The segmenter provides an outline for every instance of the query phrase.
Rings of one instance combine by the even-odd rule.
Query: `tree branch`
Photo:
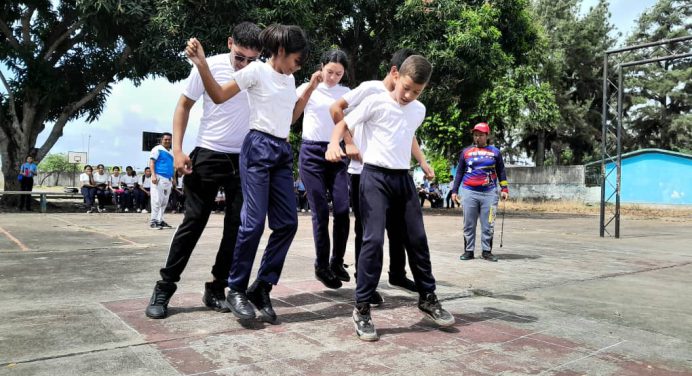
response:
[[[70,105],[66,106],[55,123],[48,137],[37,153],[36,159],[41,160],[50,150],[61,136],[62,136],[64,128],[71,116],[78,110],[87,103],[92,100],[104,89],[112,82],[114,76],[129,57],[132,51],[130,47],[126,46],[115,64],[114,63],[113,73],[109,78],[98,83],[95,88],[88,93],[78,101]]]
[[[14,49],[18,49],[20,48],[18,40],[13,35],[11,30],[7,24],[4,20],[0,18],[0,29],[7,38],[10,44]]]
[[[53,42],[51,46],[47,50],[43,57],[44,60],[48,60],[62,42],[66,39],[78,28],[83,25],[83,21],[77,21]],[[74,38],[77,39],[77,36]]]
[[[13,128],[15,132],[22,133],[21,128],[19,125],[19,120],[17,116],[15,102],[15,98],[11,89],[4,75],[0,69],[0,79],[8,93],[9,107],[10,115],[12,116],[11,123]]]
[[[30,45],[31,40],[30,27],[31,18],[36,9],[36,6],[30,6],[21,18],[22,28],[23,44],[27,46]]]

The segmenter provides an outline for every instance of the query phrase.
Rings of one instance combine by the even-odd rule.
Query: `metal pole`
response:
[[[670,43],[680,42],[692,39],[692,36],[683,36],[685,37],[680,37],[646,43],[638,45],[625,47],[623,48],[608,50],[605,54],[611,54],[623,52],[638,49],[660,45]]]
[[[604,53],[603,72],[603,89],[602,112],[602,142],[601,175],[601,191],[600,214],[600,237],[604,237],[605,227],[605,202],[606,178],[605,171],[606,149],[607,125],[607,119],[608,113],[607,109],[608,105],[608,84],[607,80],[608,74],[608,53]]]
[[[623,82],[624,78],[622,65],[618,69],[618,99],[617,108],[618,112],[617,131],[617,161],[616,166],[617,170],[616,191],[615,225],[615,238],[620,238],[620,204],[621,182],[621,134],[623,126],[623,97],[624,91]]]

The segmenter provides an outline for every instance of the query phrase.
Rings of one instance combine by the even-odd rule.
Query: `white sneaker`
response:
[[[129,212],[129,210],[130,209],[126,208],[125,207],[124,212]]]
[[[141,213],[145,214],[149,212],[145,209],[143,209],[142,208]]]
[[[139,213],[141,212],[141,209],[137,208],[139,209],[136,209],[136,212]]]
[[[91,214],[93,212],[93,208],[91,208],[86,211],[87,214]]]

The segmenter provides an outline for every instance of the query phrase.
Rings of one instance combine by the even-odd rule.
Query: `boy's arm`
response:
[[[180,175],[190,174],[192,172],[191,161],[188,155],[184,153],[182,149],[183,141],[191,109],[194,105],[195,101],[183,95],[181,95],[175,109],[173,119],[172,146],[174,158],[174,167],[176,172]]]
[[[232,80],[226,83],[222,86],[217,83],[213,77],[206,61],[203,48],[200,42],[195,38],[191,38],[188,42],[185,50],[186,54],[195,65],[197,67],[206,91],[211,99],[217,104],[222,103],[230,99],[240,92],[240,88],[235,80]]]
[[[345,109],[349,107],[348,103],[344,98],[340,98],[330,106],[330,114],[335,124],[339,123],[344,117],[344,113]],[[354,159],[360,161],[360,154],[357,148],[353,142],[350,132],[346,131],[341,136],[345,144],[346,154],[348,158]]]
[[[420,165],[424,173],[424,177],[429,180],[433,180],[435,176],[433,168],[429,166],[426,160],[425,156],[420,147],[415,136],[413,136],[412,143],[411,152],[414,157]]]
[[[292,124],[296,122],[300,117],[303,112],[312,93],[322,79],[321,71],[318,70],[312,74],[309,84],[305,89],[301,95],[296,102],[294,107],[292,120]]]
[[[501,198],[504,200],[508,199],[509,195],[508,185],[504,163],[501,154],[498,149],[496,160],[496,167],[497,175],[499,178],[499,184],[501,188]]]
[[[329,161],[334,162],[338,162],[342,160],[346,155],[342,150],[339,144],[341,139],[341,135],[345,133],[349,133],[347,124],[346,124],[345,120],[340,120],[335,126],[332,132],[331,138],[327,150],[325,154],[325,158]]]
[[[466,169],[464,156],[464,152],[462,149],[458,163],[456,172],[454,180],[452,187],[452,199],[458,203],[459,201],[457,197],[459,189],[465,169]]]

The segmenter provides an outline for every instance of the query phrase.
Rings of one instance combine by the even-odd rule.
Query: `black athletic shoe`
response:
[[[169,229],[173,227],[164,221],[160,221],[162,222],[158,222],[158,225],[160,229]]]
[[[218,312],[226,313],[230,312],[230,308],[226,305],[226,301],[225,290],[226,284],[222,282],[221,283],[214,281],[216,282],[205,282],[205,288],[203,298],[203,303],[208,307]]]
[[[145,311],[146,316],[153,319],[162,319],[167,317],[167,312],[168,304],[177,287],[175,283],[159,281],[156,284],[148,306]]]
[[[315,277],[321,282],[328,288],[333,289],[337,289],[342,287],[342,283],[334,274],[329,268],[315,268]]]
[[[482,254],[482,258],[485,260],[493,262],[497,262],[498,260],[498,258],[494,255],[493,255],[491,251],[483,251]]]
[[[384,300],[380,293],[376,291],[374,291],[369,300],[369,302],[370,306],[374,307],[378,307],[385,302],[384,301]]]
[[[345,268],[343,264],[344,263],[333,263],[331,264],[330,265],[330,269],[335,276],[340,280],[344,282],[349,282],[350,280],[350,276],[348,272]]]
[[[409,292],[417,292],[415,283],[404,275],[400,277],[394,276],[390,273],[388,284],[389,287],[395,288]]]
[[[260,313],[260,316],[262,320],[271,324],[278,324],[277,316],[272,306],[270,296],[270,292],[273,286],[271,284],[264,281],[256,280],[247,291],[247,298],[257,309]]]
[[[357,303],[353,311],[352,316],[357,336],[362,340],[367,341],[375,341],[379,339],[370,315],[370,307],[369,303]]]
[[[423,312],[433,321],[438,325],[444,327],[453,325],[455,322],[455,318],[447,311],[442,308],[435,294],[433,293],[426,293],[421,295],[419,299],[418,308]]]
[[[470,251],[466,251],[460,256],[460,260],[469,260],[474,259],[474,253]]]
[[[245,292],[237,291],[229,289],[226,300],[228,306],[233,314],[237,317],[241,319],[251,319],[255,318],[255,312],[246,295]]]
[[[150,224],[150,229],[160,230],[162,228],[158,225],[160,224],[156,221],[151,221]]]

